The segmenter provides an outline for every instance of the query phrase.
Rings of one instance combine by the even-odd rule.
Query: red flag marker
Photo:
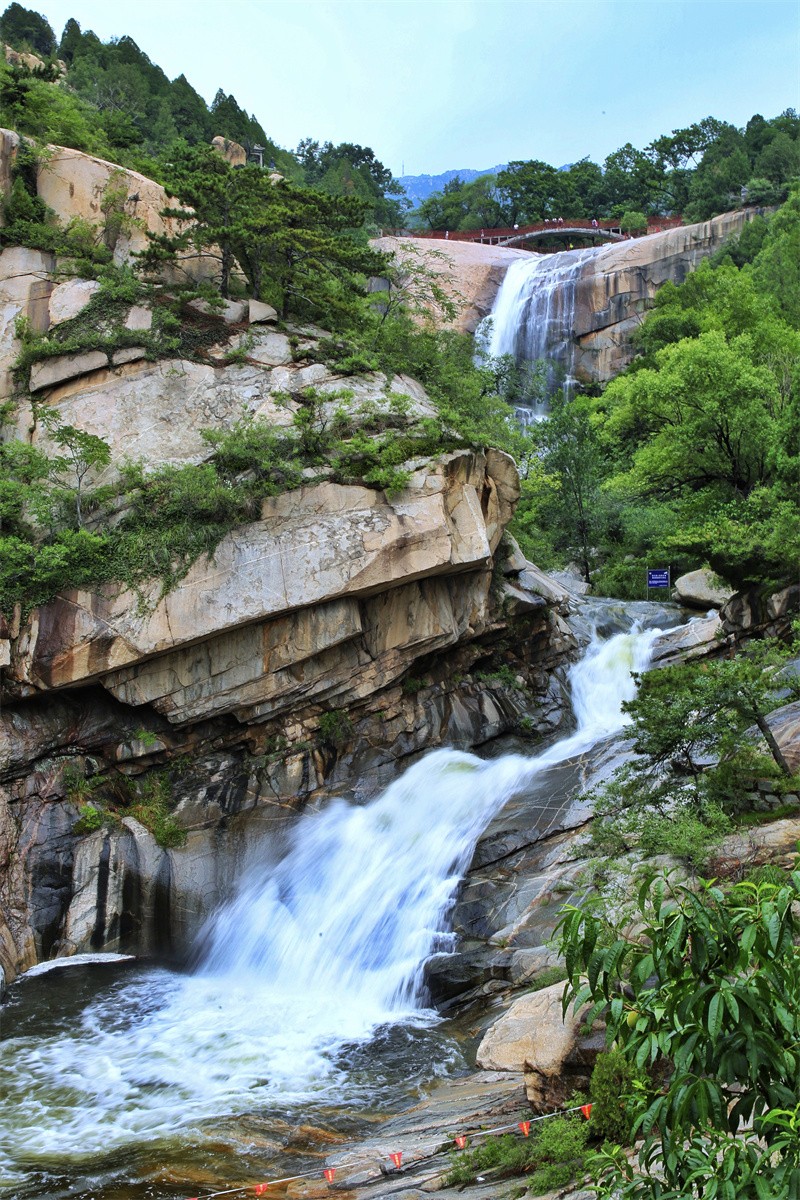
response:
[[[531,1123],[530,1121],[523,1121],[519,1123],[519,1127],[523,1133],[525,1137],[528,1137]]]
[[[335,1168],[326,1168],[323,1173],[324,1177],[327,1182],[333,1182],[335,1175]]]
[[[254,1190],[256,1195],[261,1195],[265,1193],[269,1187],[269,1183],[264,1183],[255,1185]]]
[[[398,1169],[401,1167],[402,1157],[402,1152],[393,1152],[389,1156],[395,1167]]]
[[[580,1110],[585,1118],[588,1120],[590,1117],[592,1109],[592,1104],[586,1104],[582,1105]]]
[[[467,1143],[467,1138],[463,1135],[459,1135],[455,1137],[455,1141],[458,1148],[462,1150],[466,1147]]]

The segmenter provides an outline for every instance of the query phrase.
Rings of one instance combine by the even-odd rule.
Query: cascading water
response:
[[[125,976],[83,1006],[75,1017],[53,1014],[49,1029],[7,1037],[0,1062],[0,1193],[34,1197],[31,1172],[106,1170],[122,1151],[178,1157],[177,1146],[217,1136],[223,1119],[255,1112],[307,1112],[309,1106],[378,1102],[378,1088],[352,1069],[353,1053],[385,1029],[430,1031],[439,1018],[426,1005],[422,976],[425,959],[448,944],[447,917],[458,881],[468,865],[481,831],[509,798],[539,772],[586,749],[624,725],[621,703],[635,694],[631,671],[645,669],[655,630],[594,641],[570,675],[578,730],[533,759],[514,754],[488,762],[458,751],[437,750],[414,765],[379,798],[362,808],[337,802],[297,823],[289,851],[276,867],[252,867],[235,896],[208,923],[201,936],[198,966],[192,976],[148,968],[132,980]],[[453,1068],[455,1046],[425,1047],[417,1075]]]
[[[548,392],[562,385],[568,390],[573,384],[575,303],[578,283],[586,263],[607,249],[601,246],[544,255],[531,255],[514,261],[508,269],[497,295],[485,330],[475,334],[483,356],[493,358],[511,355],[520,368],[541,361],[546,362]],[[524,423],[544,416],[542,406],[527,401],[524,395],[520,398],[518,416]]]

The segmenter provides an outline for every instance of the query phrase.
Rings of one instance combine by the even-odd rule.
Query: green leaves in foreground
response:
[[[792,1200],[800,1194],[800,1108],[796,1103],[800,1071],[800,924],[796,907],[800,898],[800,869],[787,876],[785,883],[742,883],[726,893],[709,881],[695,889],[650,876],[641,885],[636,904],[637,936],[620,935],[608,920],[572,906],[565,909],[558,929],[569,975],[563,1007],[591,1005],[586,1021],[603,1016],[610,1040],[636,1068],[650,1077],[635,1104],[634,1132],[642,1138],[637,1163],[631,1164],[618,1148],[607,1147],[595,1158],[599,1195],[624,1200],[673,1200],[690,1197],[730,1200]]]

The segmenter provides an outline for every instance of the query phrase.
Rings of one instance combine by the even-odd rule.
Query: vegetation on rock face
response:
[[[499,1179],[524,1173],[530,1195],[540,1195],[568,1185],[584,1173],[588,1130],[581,1116],[555,1116],[531,1128],[529,1139],[510,1134],[481,1138],[473,1149],[451,1155],[451,1169],[445,1178],[447,1187],[472,1183],[478,1177]]]
[[[786,662],[793,650],[767,639],[752,644],[734,658],[666,667],[640,677],[637,697],[622,706],[632,719],[631,738],[638,758],[616,770],[612,781],[598,792],[591,839],[597,852],[616,856],[634,848],[646,858],[664,853],[696,865],[705,863],[722,834],[731,830],[738,815],[752,806],[748,797],[758,781],[770,780],[775,794],[796,793],[800,782],[793,774],[766,720],[769,713],[789,699],[800,697],[800,675]]]
[[[523,548],[545,566],[575,558],[598,592],[632,598],[643,597],[646,566],[672,564],[673,576],[706,563],[736,588],[788,582],[800,553],[800,520],[796,501],[800,479],[800,271],[800,191],[796,190],[773,218],[746,228],[739,241],[689,275],[684,285],[664,284],[635,338],[638,354],[630,368],[608,384],[600,397],[579,396],[566,405],[557,399],[550,417],[531,434],[537,453],[527,458],[527,476],[514,530]]]
[[[800,1118],[797,1103],[800,1033],[800,956],[798,952],[800,872],[795,871],[780,882],[741,883],[728,892],[703,880],[694,888],[662,878],[646,877],[638,893],[632,934],[587,908],[567,907],[559,929],[569,977],[564,1006],[590,1004],[588,1021],[603,1016],[609,1042],[642,1079],[632,1090],[629,1111],[639,1143],[633,1162],[618,1145],[608,1144],[592,1160],[599,1196],[624,1200],[685,1200],[690,1197],[738,1200],[792,1200],[800,1187]]]

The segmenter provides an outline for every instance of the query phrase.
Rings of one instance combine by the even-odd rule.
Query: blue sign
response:
[[[669,569],[648,569],[647,574],[647,588],[668,588],[670,585],[670,573]]]

